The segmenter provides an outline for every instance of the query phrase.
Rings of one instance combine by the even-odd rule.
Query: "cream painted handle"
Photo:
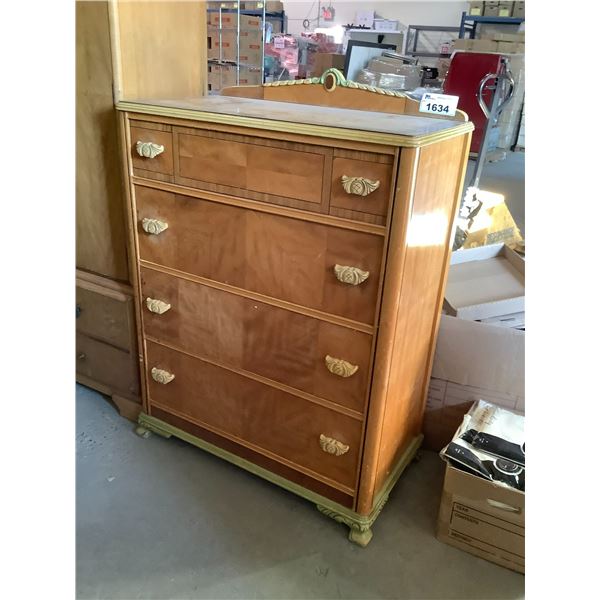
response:
[[[152,159],[164,152],[165,148],[164,146],[151,142],[147,142],[137,141],[136,146],[136,150],[139,156],[144,158],[148,158]]]
[[[336,456],[340,456],[348,452],[349,446],[333,438],[320,434],[319,442],[321,449],[325,452]]]
[[[170,373],[167,371],[153,367],[151,370],[151,375],[154,380],[159,383],[163,384],[167,384],[171,382],[175,377],[175,375]]]
[[[149,311],[153,313],[161,315],[170,310],[171,306],[170,304],[160,300],[151,298],[146,298],[146,305]]]
[[[372,180],[362,177],[350,177],[344,174],[341,179],[344,190],[349,194],[362,196],[366,196],[380,187],[380,180]]]
[[[161,221],[157,219],[144,218],[142,221],[142,227],[144,231],[150,234],[157,235],[165,231],[168,227],[168,223]]]
[[[369,271],[364,271],[358,268],[359,267],[346,266],[335,264],[334,271],[336,277],[340,282],[351,285],[358,285],[364,282],[369,276]]]
[[[359,367],[348,362],[342,359],[332,357],[328,355],[325,358],[325,363],[328,370],[333,374],[346,378],[351,376],[355,374]]]

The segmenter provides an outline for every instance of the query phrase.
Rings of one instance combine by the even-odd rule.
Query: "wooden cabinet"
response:
[[[462,186],[472,128],[471,123],[343,109],[311,107],[257,99],[213,97],[195,100],[119,104],[128,185],[131,252],[135,259],[134,286],[143,357],[143,410],[138,431],[174,435],[226,459],[315,502],[320,511],[351,527],[351,540],[365,546],[371,538],[371,527],[392,487],[420,444],[422,418],[450,251],[451,226]],[[358,99],[376,92],[355,89]]]

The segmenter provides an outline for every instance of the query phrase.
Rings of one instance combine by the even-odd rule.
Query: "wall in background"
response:
[[[349,1],[321,0],[321,6],[327,6],[331,4],[335,10],[335,20],[326,22],[321,19],[319,27],[326,27],[356,22],[356,10],[374,10],[378,17],[399,21],[404,25],[426,25],[459,26],[462,12],[467,10],[469,2],[445,1],[434,2],[425,0],[408,2],[381,0],[377,2],[364,2],[360,0]],[[284,2],[284,7],[288,20],[288,32],[297,34],[304,30],[301,22],[307,18],[312,19],[311,29],[317,28],[318,1],[303,1],[289,0]]]

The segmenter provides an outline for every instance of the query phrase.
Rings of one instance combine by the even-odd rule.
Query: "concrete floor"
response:
[[[525,237],[525,152],[508,152],[505,160],[485,164],[480,182],[480,189],[492,192],[504,194],[506,204],[520,230],[523,237]],[[469,160],[465,182],[465,189],[468,185],[475,168],[475,160]]]
[[[154,437],[144,440],[133,434],[133,424],[123,419],[102,395],[77,385],[77,598],[110,599],[274,598],[323,599],[328,598],[461,599],[524,598],[524,577],[437,541],[434,534],[444,467],[436,453],[424,452],[421,461],[410,466],[400,480],[373,529],[375,537],[365,550],[347,542],[347,528],[319,514],[312,504],[179,440]]]

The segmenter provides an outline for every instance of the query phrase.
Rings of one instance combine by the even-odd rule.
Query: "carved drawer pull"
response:
[[[380,180],[372,180],[362,177],[350,177],[344,174],[341,179],[344,190],[349,194],[362,196],[366,196],[380,187]]]
[[[348,362],[342,359],[332,357],[328,355],[325,358],[326,367],[331,373],[345,378],[349,377],[355,374],[359,367]]]
[[[150,234],[158,235],[164,231],[168,228],[168,223],[155,219],[145,218],[142,221],[142,227],[144,231]]]
[[[358,285],[364,282],[369,276],[369,271],[364,271],[358,268],[359,267],[346,266],[335,264],[334,269],[336,277],[340,282],[351,285]]]
[[[349,446],[333,438],[320,434],[319,442],[321,449],[325,452],[336,456],[340,456],[348,452]]]
[[[171,382],[175,377],[175,375],[170,373],[167,371],[153,367],[151,370],[151,375],[154,380],[159,383],[163,384],[167,384]]]
[[[148,158],[152,159],[164,152],[165,148],[164,146],[151,142],[147,142],[137,141],[136,146],[136,150],[139,156],[144,158]]]
[[[149,311],[153,313],[161,315],[170,310],[171,306],[170,304],[160,300],[151,298],[146,298],[146,305]]]

